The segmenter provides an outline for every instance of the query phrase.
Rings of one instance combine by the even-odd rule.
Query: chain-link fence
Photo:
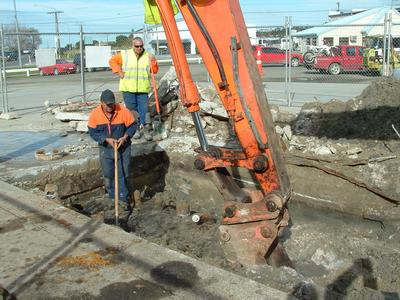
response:
[[[370,15],[363,13],[323,24],[310,26],[297,23],[287,16],[281,26],[249,26],[248,31],[255,55],[260,50],[263,72],[262,78],[270,101],[283,105],[296,106],[308,101],[337,99],[346,100],[358,95],[372,81],[381,76],[396,75],[399,66],[400,34],[400,15],[396,14],[394,19],[391,12],[376,15]],[[118,78],[109,71],[108,60],[112,54],[132,47],[132,38],[138,36],[144,40],[145,48],[156,55],[162,67],[159,76],[163,74],[172,63],[164,31],[161,26],[145,26],[141,29],[133,32],[85,32],[51,33],[21,32],[17,35],[15,31],[3,29],[1,41],[1,74],[2,108],[4,112],[41,105],[45,100],[60,101],[68,100],[81,101],[97,99],[100,91],[106,88],[118,90]],[[179,21],[178,26],[188,60],[195,63],[191,67],[195,81],[208,81],[207,71],[202,64],[195,44],[183,21]],[[36,104],[26,102],[24,94],[28,85],[32,89],[28,91],[30,99],[39,99]],[[17,44],[21,50],[18,55]],[[67,76],[56,76],[71,73]]]
[[[119,78],[111,73],[108,62],[109,58],[114,54],[132,47],[132,38],[141,36],[147,50],[155,54],[161,66],[165,66],[163,70],[167,70],[172,64],[165,34],[161,27],[147,27],[135,32],[83,32],[38,33],[34,32],[16,34],[13,30],[5,30],[3,26],[1,40],[4,45],[0,47],[1,61],[1,76],[2,111],[7,113],[10,109],[16,111],[40,106],[47,101],[53,104],[68,101],[80,101],[97,100],[100,92],[106,88],[118,90]],[[196,53],[196,48],[188,30],[184,28],[181,32],[183,44],[189,61],[194,61],[198,64],[202,61]],[[24,87],[27,83],[31,86],[29,104],[25,99],[25,91]],[[207,81],[207,73],[203,67],[198,73],[202,73],[200,81]],[[11,94],[8,88],[12,85],[21,87]],[[20,55],[16,49],[19,42],[21,46]],[[31,104],[32,98],[37,99],[35,104]]]
[[[380,23],[373,23],[373,17],[368,23],[362,19],[356,24],[343,20],[312,26],[297,24],[292,24],[291,17],[287,18],[284,26],[278,27],[257,27],[258,37],[256,42],[260,45],[264,73],[263,77],[269,98],[274,102],[289,105],[301,105],[305,102],[317,100],[326,101],[332,99],[349,99],[359,94],[372,81],[381,76],[392,76],[400,66],[399,62],[400,38],[400,24],[393,22],[391,14],[387,13]],[[285,64],[279,68],[278,64]]]

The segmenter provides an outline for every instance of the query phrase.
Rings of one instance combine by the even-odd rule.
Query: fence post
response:
[[[382,76],[386,76],[387,62],[387,33],[388,25],[387,27],[388,21],[388,13],[385,14],[384,22],[384,26],[383,45],[383,51],[382,56],[383,54],[383,60],[381,74]]]
[[[80,49],[80,59],[81,83],[82,102],[85,102],[86,100],[85,80],[85,64],[84,51],[83,47],[84,47],[83,27],[81,24],[80,29],[80,43],[79,41]]]
[[[387,12],[385,15],[384,24],[384,30],[383,51],[383,61],[381,73],[382,76],[390,76],[391,70],[390,58],[391,56],[391,28],[392,16],[391,12]]]
[[[291,87],[292,81],[291,83],[292,73],[292,18],[290,15],[288,18],[288,42],[285,43],[286,45],[289,49],[288,54],[289,52],[288,65],[288,106],[290,107],[292,104],[292,98]]]
[[[5,110],[4,105],[5,107],[5,101],[3,85],[3,56],[2,52],[4,51],[1,51],[0,54],[1,58],[0,69],[0,86],[2,101],[2,105],[1,109],[3,114]]]
[[[263,69],[261,53],[261,49],[258,49],[256,55],[256,61],[258,69],[258,71],[261,77],[263,74]]]
[[[3,24],[1,24],[0,31],[1,46],[2,66],[1,74],[0,74],[2,78],[2,88],[3,108],[3,113],[9,113],[8,102],[7,79],[5,64],[4,44],[4,35]]]
[[[288,61],[290,61],[288,51],[287,43],[289,36],[289,30],[288,25],[289,21],[288,20],[288,16],[285,16],[285,95],[288,107],[290,102],[289,97],[290,97],[289,92],[289,81],[288,83],[289,78]]]
[[[159,30],[157,26],[156,28],[156,52],[155,50],[157,56],[158,55],[160,54],[159,47],[159,39],[158,30]]]

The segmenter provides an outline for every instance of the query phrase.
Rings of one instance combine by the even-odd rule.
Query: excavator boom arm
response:
[[[286,203],[290,196],[291,188],[283,158],[280,142],[275,132],[270,111],[262,82],[253,56],[247,30],[238,0],[176,0],[184,19],[230,119],[230,123],[241,146],[238,150],[209,146],[201,125],[198,113],[200,100],[197,88],[192,79],[169,0],[156,0],[181,88],[182,101],[192,115],[201,145],[201,150],[195,161],[195,167],[206,171],[217,185],[225,200],[220,229],[220,240],[229,259],[249,264],[257,264],[265,262],[266,257],[276,243],[277,235],[281,227],[286,226],[289,218]],[[226,167],[239,167],[248,169],[256,180],[261,189],[252,191],[242,189],[234,182]]]

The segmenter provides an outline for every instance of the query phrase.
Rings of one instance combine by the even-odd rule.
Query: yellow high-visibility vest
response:
[[[124,78],[120,79],[119,90],[123,92],[144,93],[148,93],[150,89],[150,75],[149,56],[148,52],[144,52],[138,59],[133,49],[128,50],[121,50],[122,62],[122,70],[125,74]]]

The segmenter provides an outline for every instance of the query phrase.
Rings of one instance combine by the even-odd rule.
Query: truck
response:
[[[329,55],[320,55],[316,56],[312,68],[321,72],[322,73],[328,73],[332,75],[337,75],[345,71],[359,71],[364,69],[363,62],[363,55],[366,48],[362,46],[344,45],[337,46],[331,47]]]
[[[366,42],[368,48],[364,51],[363,64],[365,69],[372,73],[377,73],[381,75],[387,75],[391,76],[393,74],[393,70],[400,67],[400,37],[390,37],[390,44],[389,41],[389,37],[387,37],[387,44],[391,47],[387,49],[386,58],[388,70],[385,72],[383,67],[384,59],[384,36],[377,36],[373,36],[368,38]]]
[[[56,49],[54,48],[41,48],[43,49],[39,49],[35,50],[35,59],[37,68],[41,69],[40,68],[56,64]]]
[[[109,67],[108,61],[112,54],[111,46],[85,46],[85,53],[84,58],[85,70],[89,72],[100,70],[107,70]],[[77,65],[77,72],[80,72],[81,68],[81,61],[80,54],[76,54],[73,59],[73,63]]]

